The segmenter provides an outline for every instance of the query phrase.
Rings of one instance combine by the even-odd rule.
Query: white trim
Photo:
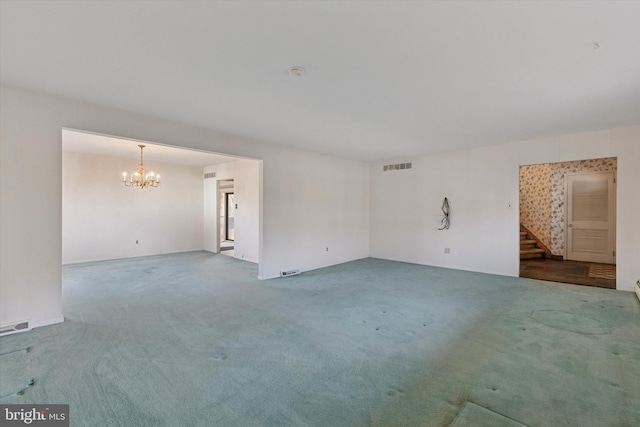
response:
[[[65,319],[63,315],[57,317],[40,321],[31,323],[31,329],[55,324],[62,323],[63,323]]]
[[[26,319],[21,321],[7,323],[3,324],[0,324],[0,336],[4,336],[22,332],[30,331],[32,328],[30,320]],[[22,328],[16,328],[21,324]],[[26,327],[23,326],[26,324]]]

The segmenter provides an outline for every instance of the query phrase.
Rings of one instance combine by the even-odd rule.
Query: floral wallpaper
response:
[[[541,240],[551,251],[553,255],[564,256],[565,244],[565,191],[564,178],[566,173],[584,172],[617,171],[617,158],[602,158],[558,163],[524,166],[520,167],[520,222]]]
[[[552,164],[541,164],[539,165],[522,166],[520,169],[520,223],[528,229],[543,243],[550,248],[552,239],[551,233],[552,215]]]

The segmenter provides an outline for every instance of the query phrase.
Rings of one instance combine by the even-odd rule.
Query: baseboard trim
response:
[[[32,327],[29,319],[19,321],[15,322],[11,322],[3,324],[0,324],[0,336],[4,336],[13,334],[17,333],[31,331]]]
[[[38,321],[33,322],[28,319],[17,321],[4,323],[0,325],[1,336],[31,331],[33,329],[38,327],[51,325],[64,322],[64,316],[59,316],[54,318]]]
[[[64,316],[62,315],[57,317],[49,319],[39,321],[35,321],[31,323],[31,328],[36,328],[40,327],[47,326],[64,322]]]

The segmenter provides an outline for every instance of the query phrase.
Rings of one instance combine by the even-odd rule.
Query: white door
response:
[[[566,192],[567,220],[566,259],[571,260],[615,264],[615,172],[601,172],[599,173],[579,173],[566,175]]]

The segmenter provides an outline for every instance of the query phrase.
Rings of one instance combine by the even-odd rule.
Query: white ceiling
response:
[[[367,161],[453,150],[640,123],[640,1],[499,1],[454,2],[384,1],[228,1],[0,1],[0,80],[5,83],[265,140]],[[304,77],[290,77],[286,71],[292,66],[305,67]]]
[[[139,143],[145,145],[144,152],[144,158],[145,164],[151,161],[155,163],[159,162],[201,167],[216,165],[240,160],[240,158],[220,155],[212,153],[185,149],[150,143],[146,141],[140,141],[84,132],[68,129],[62,129],[62,145],[63,151],[127,158],[138,161],[140,157]]]

